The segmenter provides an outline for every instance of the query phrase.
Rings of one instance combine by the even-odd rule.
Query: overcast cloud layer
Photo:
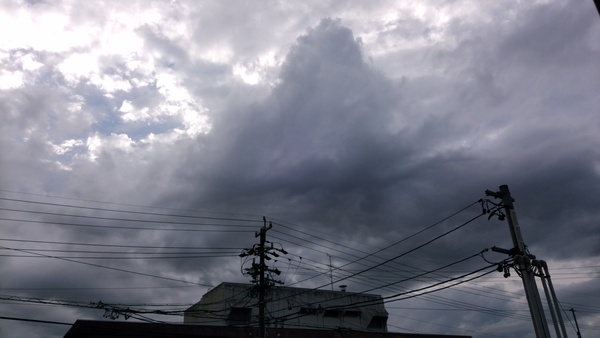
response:
[[[529,251],[549,263],[557,292],[565,310],[576,309],[583,336],[596,336],[600,330],[600,267],[600,195],[600,19],[592,1],[487,2],[473,1],[370,2],[201,1],[11,1],[1,3],[0,18],[0,305],[0,316],[73,323],[78,318],[103,319],[104,310],[36,304],[7,299],[39,299],[118,304],[172,304],[175,309],[196,302],[209,287],[224,282],[250,282],[241,274],[239,252],[253,245],[263,216],[274,223],[268,237],[291,254],[271,264],[285,272],[279,277],[291,286],[328,288],[330,258],[334,284],[347,284],[350,291],[392,295],[476,270],[488,263],[477,257],[431,277],[374,289],[427,270],[435,269],[491,247],[513,247],[506,222],[485,216],[411,254],[401,255],[482,213],[478,204],[408,240],[402,240],[486,196],[483,191],[509,184]],[[514,272],[509,279],[498,273],[433,294],[387,303],[389,331],[472,335],[476,337],[535,337],[521,283]],[[0,337],[62,337],[70,326],[0,320]],[[349,279],[345,277],[400,255],[398,259]],[[196,258],[164,258],[178,255],[194,246]],[[157,320],[182,323],[182,317],[157,316]],[[506,258],[499,253],[485,253],[490,262]],[[566,330],[575,337],[570,311]],[[212,257],[198,258],[201,249]]]

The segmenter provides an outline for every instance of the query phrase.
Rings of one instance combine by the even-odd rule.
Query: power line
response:
[[[84,250],[50,249],[28,248],[20,248],[18,249],[39,252],[52,252],[71,253],[110,254],[137,255],[183,255],[206,254],[212,254],[216,253],[225,254],[238,254],[240,251],[219,251],[214,249],[213,248],[214,252],[198,251],[202,249],[198,249],[193,251],[178,251],[174,252],[154,251],[143,251],[139,252],[131,251],[117,251],[95,250]]]
[[[212,258],[216,258],[235,257],[236,253],[225,255],[218,255],[214,254],[208,255],[194,255],[172,256],[149,256],[127,257],[96,256],[53,256],[43,257],[27,255],[10,255],[0,254],[0,257],[29,258],[44,258],[67,259],[71,259],[73,258],[87,260],[132,260],[145,259],[143,260],[152,259],[189,259]]]
[[[28,318],[16,317],[0,316],[0,319],[4,320],[21,321],[35,323],[45,324],[66,325],[71,326],[74,324],[72,323],[61,322],[55,321],[41,320]]]
[[[95,228],[110,229],[133,230],[169,231],[192,232],[212,232],[235,233],[251,233],[254,231],[248,230],[241,230],[219,229],[220,230],[212,229],[191,229],[169,228],[149,228],[145,227],[123,226],[97,225],[91,224],[87,224],[64,222],[43,221],[39,220],[33,220],[19,219],[0,217],[0,220],[17,222],[24,223],[46,224],[53,225],[73,226],[78,227],[86,227]]]
[[[397,284],[403,282],[420,277],[424,275],[434,273],[441,270],[454,265],[458,264],[475,257],[481,254],[481,252],[475,254],[459,260],[452,263],[447,264],[441,267],[425,272],[420,275],[409,277],[404,280],[398,281],[377,287],[372,288],[362,292],[361,293],[369,292],[377,289],[386,288]],[[425,289],[438,286],[464,277],[475,272],[471,272],[465,275],[444,280],[444,281],[434,284],[425,288]],[[417,291],[422,291],[422,289],[416,289],[418,290],[405,291],[396,294],[395,297],[408,293],[413,293]],[[481,277],[485,275],[481,275],[481,276],[464,281],[461,281],[450,286],[458,285]],[[435,291],[439,291],[445,288],[440,288],[430,292],[423,292],[418,295],[424,295]],[[361,305],[361,303],[353,303],[346,306],[352,306]],[[351,295],[344,295],[337,298],[339,299],[347,297]],[[484,269],[494,265],[495,267],[496,263],[488,265]],[[287,297],[281,297],[276,300],[282,301],[281,300]],[[312,302],[313,305],[321,303],[322,302]],[[404,297],[407,298],[411,298],[414,296]],[[372,284],[372,279],[369,283]],[[373,301],[367,301],[370,303]]]
[[[313,243],[316,244],[318,243]],[[369,254],[372,255],[374,254]],[[120,211],[120,210],[119,209],[119,211]],[[458,212],[457,211],[457,213],[458,213]],[[449,215],[449,217],[450,217],[450,216]],[[368,257],[368,256],[367,255],[367,257]],[[364,258],[363,257],[363,259],[364,259]]]
[[[25,250],[0,246],[0,248],[28,253],[49,258],[53,258],[69,262],[81,264],[105,269],[127,273],[132,274],[150,277],[160,279],[174,281],[182,283],[192,284],[196,285],[212,287],[212,285],[210,285],[199,283],[182,280],[173,278],[155,275],[139,272],[118,268],[92,263],[80,261],[69,258],[64,258],[37,253]]]
[[[477,279],[497,271],[492,270],[485,272],[479,275],[473,277],[466,280],[461,280],[463,278],[482,271],[488,269],[495,265],[489,265],[482,268],[476,270],[472,272],[440,282],[418,289],[405,292],[399,293],[395,295],[384,297],[384,303],[398,301],[421,296],[429,293],[441,291],[470,281],[476,279]],[[437,289],[431,290],[427,290],[456,280],[460,280],[457,282]],[[396,298],[412,293],[419,292],[424,290],[425,292],[401,298]]]
[[[458,230],[479,218],[485,214],[482,213],[461,224],[460,225],[449,230],[411,249],[393,257],[385,260],[373,266],[350,275],[340,279],[335,282],[343,281],[358,275],[369,271],[402,257],[407,255],[428,245],[434,242],[443,237],[447,236],[453,232]],[[324,287],[322,286],[316,289]],[[323,285],[325,286],[329,284]]]
[[[437,295],[423,295],[420,299],[427,302],[430,302],[435,304],[449,306],[464,310],[481,312],[498,316],[518,319],[526,321],[530,321],[529,317],[525,315],[519,315],[515,314],[511,311],[494,309],[476,304],[444,297]],[[409,290],[408,288],[401,288],[395,287],[390,289],[395,291],[393,292],[397,292]],[[373,283],[370,280],[369,283],[357,282],[360,285],[369,286]],[[460,288],[455,291],[462,292]],[[485,295],[477,295],[479,296],[488,297]],[[472,279],[469,283],[473,283]]]
[[[464,262],[480,255],[488,249],[482,251],[459,260],[453,262],[432,270],[426,271],[417,275],[412,276],[407,278],[380,286],[369,289],[362,292],[367,293],[379,289],[391,286],[421,277],[426,276],[424,275],[432,274],[436,272],[444,269],[451,266]]]
[[[384,297],[381,299],[367,300],[354,302],[340,306],[331,306],[321,307],[321,310],[339,310],[372,304],[379,303],[383,300],[383,303],[387,303],[421,296],[427,294],[444,290],[448,288],[456,286],[485,276],[496,271],[495,269],[464,280],[462,279],[464,278],[490,268],[495,265],[489,265],[463,275],[451,278],[447,280],[420,288],[407,291]],[[291,320],[303,317],[309,314],[301,313],[295,313],[273,318],[276,320]],[[436,289],[430,290],[430,289],[455,281],[458,282]],[[421,293],[414,294],[414,293],[419,292]]]
[[[222,220],[223,221],[237,221],[244,222],[259,223],[259,220],[250,219],[228,218],[222,217],[200,216],[189,215],[175,214],[166,214],[150,212],[146,212],[127,210],[112,209],[96,207],[77,206],[73,205],[47,202],[34,201],[28,200],[0,197],[0,200],[23,203],[48,206],[59,207],[72,208],[84,210],[103,211],[141,215],[152,216],[162,216],[175,217],[197,219]]]
[[[392,244],[392,245],[375,252],[371,253],[362,252],[366,254],[366,256],[362,257],[361,257],[355,261],[349,263],[345,265],[344,266],[348,265],[348,264],[357,263],[362,260],[366,260],[371,257],[373,257],[382,258],[375,255],[389,248],[396,244]],[[90,216],[89,218],[91,219],[96,218],[94,219],[111,220],[122,220],[124,219],[110,218],[107,217],[97,218]],[[378,287],[379,288],[387,288],[393,285],[395,283],[390,283],[390,285],[386,285]],[[312,236],[320,240],[331,242],[331,241],[325,239],[320,237],[314,236]],[[314,244],[316,246],[324,246],[316,242],[310,241],[307,242]],[[41,252],[45,249],[34,250],[36,249],[22,249],[25,250],[29,250],[34,251]],[[410,279],[414,279],[419,278],[424,276],[424,274],[420,276],[418,275],[414,276]],[[59,257],[47,256],[47,258],[69,258],[67,257]],[[307,271],[311,266],[307,264],[303,262],[302,263],[302,264],[308,266],[306,267]],[[428,293],[422,293],[413,296],[416,297],[421,296],[426,294]],[[135,220],[131,219],[133,220],[127,220],[133,222],[138,221],[143,222],[146,220]],[[355,250],[354,248],[346,246],[343,247],[354,250],[360,252],[359,250]],[[73,217],[80,217],[85,218],[89,216],[86,216],[76,215]],[[320,272],[316,269],[316,266],[312,266],[313,267],[312,271]],[[161,223],[158,221],[148,221],[148,223]],[[345,251],[339,250],[339,252],[345,254],[350,254]],[[360,271],[356,273],[359,274],[362,272],[365,272],[365,270],[358,270]],[[304,241],[306,240],[299,237],[294,237]],[[432,291],[430,292],[433,292],[438,291],[443,289],[437,289]],[[134,246],[119,246],[122,247],[136,247]],[[335,268],[339,270],[337,271],[342,271],[341,267],[338,268]],[[44,243],[49,243],[51,242],[40,241],[38,241]],[[352,276],[348,276],[344,278],[349,278],[354,277]],[[145,247],[149,248],[153,248],[155,247],[147,246]],[[55,216],[59,216],[61,214],[54,214]],[[472,281],[470,280],[466,281],[465,280],[464,283]],[[458,283],[456,284],[458,285],[460,284],[464,282],[462,282]],[[184,224],[188,224],[189,223],[181,222]],[[349,270],[345,270],[346,274]],[[51,252],[58,252],[58,250],[54,251]],[[380,265],[386,264],[385,262]],[[407,239],[404,239],[400,241],[403,241]],[[334,243],[338,245],[340,244],[338,243]],[[120,247],[115,245],[114,247]],[[111,253],[112,255],[112,252],[108,252],[106,253]],[[108,246],[113,246],[111,245],[105,245]],[[24,211],[22,212],[26,212],[28,211]],[[68,242],[64,242],[62,243],[66,243]],[[80,258],[84,258],[86,257],[82,257]],[[398,262],[394,262],[392,263],[396,263]],[[329,249],[331,248],[326,247]],[[34,213],[36,212],[31,212]],[[64,215],[67,216],[69,215]],[[354,256],[357,257],[359,256]],[[299,263],[300,265],[300,260]]]
[[[359,256],[352,254],[320,244],[312,242],[313,244],[323,246],[332,250],[343,253],[356,258],[355,260],[347,263],[339,267],[335,267],[335,270],[339,270],[346,266],[360,261],[372,256],[379,258],[376,254],[381,252],[422,233],[458,214],[464,211],[470,207],[481,202],[481,199],[462,208],[448,216],[413,234],[391,244],[380,250],[370,253],[350,247],[340,245],[345,247],[366,255],[367,256]],[[387,263],[401,256],[397,256],[387,260],[363,271],[364,272],[371,270]],[[473,221],[482,215],[468,221],[457,228],[448,232],[433,240],[434,241],[448,234]],[[319,275],[289,284],[294,285],[319,276]],[[274,230],[276,232],[284,234],[284,235],[302,240],[301,238]],[[338,282],[353,277],[353,275],[351,275],[336,281]],[[292,242],[291,243],[301,246],[304,245]],[[431,242],[423,244],[423,246],[427,245]],[[272,236],[274,238],[281,240],[282,239]],[[323,271],[320,275],[327,273]],[[418,249],[421,247],[417,247],[413,251]],[[375,263],[373,260],[369,262]]]
[[[473,304],[469,304],[464,302],[460,302],[453,300],[443,300],[443,297],[436,296],[436,298],[441,300],[432,299],[428,300],[436,303],[445,303],[452,306],[458,306],[461,308],[465,309],[469,308],[470,311],[484,311],[489,313],[500,310],[485,309],[480,306],[475,307]],[[378,277],[373,279],[370,279],[369,284],[370,286],[374,280],[382,280]],[[505,311],[500,314],[506,316],[510,316],[511,314]],[[485,294],[483,295],[479,294],[477,295],[490,298],[490,296]],[[470,293],[467,291],[458,289],[461,292],[465,292]],[[421,271],[425,271],[426,270],[417,269]],[[522,320],[526,319],[526,317],[523,317]],[[383,289],[383,286],[379,287]],[[428,298],[426,296],[422,298]],[[496,313],[491,313],[494,314]]]
[[[176,208],[169,208],[135,204],[127,203],[123,203],[100,201],[87,199],[66,197],[53,195],[32,193],[15,191],[4,189],[0,189],[0,192],[22,195],[42,197],[46,199],[51,198],[56,199],[73,201],[82,202],[87,202],[106,205],[113,205],[120,206],[141,208],[146,209],[154,209],[170,211],[185,212],[192,212],[196,213],[198,212],[211,214],[226,215],[236,216],[255,217],[262,217],[257,214],[244,214],[223,212],[207,211],[186,209]]]
[[[175,315],[180,316],[189,309],[190,304],[128,304],[106,303],[101,301],[84,303],[79,301],[25,297],[10,295],[0,295],[0,300],[24,303],[57,306],[62,306],[83,308],[96,309],[102,309],[106,311],[105,316],[114,319],[120,314],[127,316],[147,314],[168,315]],[[205,304],[207,305],[228,304],[233,300],[237,301],[234,305],[242,302],[249,297],[246,291],[242,291],[230,297]],[[196,315],[200,313],[206,313],[214,315],[218,313],[228,311],[226,308],[225,310],[201,310],[187,311]],[[157,309],[155,308],[174,307],[176,309]],[[240,294],[246,294],[243,298],[237,299]],[[225,318],[223,316],[219,316],[220,320]],[[142,307],[151,307],[151,309]],[[179,307],[185,306],[184,309]]]
[[[462,208],[455,212],[432,224],[423,229],[422,229],[411,235],[403,238],[385,247],[374,252],[369,253],[355,248],[355,247],[344,245],[339,242],[339,238],[336,238],[336,240],[329,240],[312,234],[308,232],[298,230],[297,226],[293,227],[287,226],[280,222],[274,222],[274,224],[279,225],[291,231],[298,232],[305,235],[316,238],[320,240],[334,244],[350,250],[358,252],[367,255],[354,261],[348,264],[354,263],[361,260],[375,255],[392,247],[416,236],[434,227],[455,216],[469,208],[474,205],[481,202],[480,201],[476,201]],[[278,232],[294,238],[306,241],[308,240],[295,236],[289,235],[289,234],[277,231]],[[307,241],[316,245],[323,245],[311,241]],[[324,247],[332,249],[330,247],[324,246]]]
[[[0,208],[0,210],[22,213],[35,214],[51,216],[69,217],[99,220],[103,220],[125,222],[150,223],[157,224],[166,224],[189,225],[194,225],[226,227],[234,227],[253,228],[253,225],[226,224],[218,223],[207,223],[185,222],[171,220],[165,221],[161,221],[141,219],[135,219],[111,217],[106,217],[74,214],[51,212],[28,210],[9,208]],[[172,215],[168,215],[168,217],[176,218],[183,216]],[[197,216],[189,216],[195,218]]]
[[[429,271],[426,271],[418,275],[409,277],[401,280],[371,288],[364,291],[360,292],[362,294],[370,292],[374,290],[385,288],[420,277],[437,272],[451,266],[464,262],[475,257],[479,256],[483,251],[480,252],[456,261],[437,268]],[[464,277],[474,273],[473,271],[458,277],[454,277],[434,284],[425,288],[425,289],[441,285]],[[413,293],[422,290],[418,289],[416,290],[408,291],[404,291],[396,294],[392,296],[384,297],[384,300],[391,297],[397,297],[404,294],[409,293]],[[374,302],[378,302],[380,300],[370,300],[365,302],[352,303],[348,306],[365,305],[362,303],[369,304]],[[347,294],[335,298],[335,300],[346,298],[352,296],[352,294]],[[490,264],[482,269],[486,269],[492,266],[494,266],[497,264]],[[313,302],[312,305],[318,304],[324,302]],[[281,297],[277,300],[285,299],[285,297]],[[426,294],[430,292],[426,292],[421,294]],[[474,272],[482,271],[481,269]],[[331,299],[327,300],[331,302]],[[462,283],[458,283],[457,285]],[[442,288],[438,290],[442,290]],[[298,296],[297,294],[294,296]]]
[[[195,288],[199,286],[193,285],[178,285],[176,286],[148,286],[126,287],[63,287],[35,288],[30,287],[18,288],[9,287],[9,288],[4,287],[0,288],[0,290],[7,291],[77,291],[100,290],[135,290],[158,289],[186,288]]]
[[[31,240],[20,239],[4,238],[0,238],[0,241],[21,242],[33,243],[50,244],[55,244],[75,246],[88,246],[103,247],[126,248],[141,248],[154,249],[158,248],[162,249],[197,250],[203,249],[204,250],[241,250],[241,247],[209,247],[187,246],[164,246],[156,247],[158,246],[138,245],[119,245],[111,244],[89,243],[69,242],[53,241]]]
[[[341,246],[358,252],[367,254],[367,255],[356,260],[348,263],[344,266],[355,263],[359,261],[375,255],[381,252],[391,248],[420,234],[436,226],[453,217],[466,210],[472,206],[478,204],[482,200],[479,200],[468,205],[451,214],[436,222],[422,229],[387,246],[376,251],[369,253],[362,251],[352,247],[348,246],[341,245]],[[340,246],[340,243],[336,241],[332,241],[307,233],[303,232],[291,227],[286,226],[280,223],[275,223],[287,229],[309,235],[318,239],[332,243]]]
[[[451,229],[416,247],[401,254],[389,259],[384,260],[384,261],[377,264],[366,269],[362,270],[358,272],[342,278],[338,280],[338,282],[364,273],[394,260],[417,250],[425,246],[430,244],[435,241],[463,227],[472,222],[483,215],[485,214],[483,212],[477,216],[452,229]],[[311,289],[307,289],[304,293],[312,291],[321,288],[322,286],[315,288]],[[276,300],[281,301],[287,297],[283,297]],[[324,286],[328,285],[329,283],[325,285]]]

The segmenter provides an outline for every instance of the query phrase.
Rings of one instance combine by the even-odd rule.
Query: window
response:
[[[357,310],[347,310],[344,312],[344,316],[346,317],[353,318],[360,318],[361,316],[361,311]]]
[[[318,312],[317,309],[315,309],[311,307],[301,307],[299,311],[300,314],[316,314]]]
[[[381,330],[386,331],[387,329],[387,321],[388,317],[386,316],[373,316],[371,320],[368,325],[368,329]]]
[[[232,307],[227,317],[227,325],[246,325],[250,323],[251,316],[252,310],[251,308],[240,308]]]
[[[325,310],[323,316],[325,317],[336,318],[341,316],[342,311],[338,310]]]

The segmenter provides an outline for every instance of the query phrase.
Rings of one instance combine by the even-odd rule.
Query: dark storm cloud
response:
[[[593,254],[598,213],[592,210],[598,199],[585,192],[598,184],[597,152],[585,143],[597,144],[598,140],[584,129],[575,135],[570,119],[559,110],[562,101],[550,100],[550,95],[534,87],[515,98],[509,87],[521,88],[518,72],[533,73],[544,72],[542,79],[556,82],[565,72],[545,69],[542,64],[527,70],[527,64],[516,64],[505,74],[483,71],[483,65],[467,68],[467,80],[455,79],[440,87],[442,94],[434,89],[420,94],[422,99],[432,96],[437,106],[429,107],[420,102],[413,106],[407,92],[418,90],[418,80],[396,84],[364,63],[360,44],[348,30],[333,20],[325,20],[296,41],[281,70],[280,83],[269,98],[248,107],[223,113],[215,123],[214,133],[198,155],[190,157],[196,161],[201,175],[179,176],[197,184],[199,195],[192,206],[218,201],[218,207],[251,210],[275,210],[278,216],[311,224],[324,224],[331,229],[352,225],[357,234],[393,229],[400,224],[406,234],[483,195],[485,189],[495,190],[499,184],[507,183],[512,187],[527,243],[544,259]],[[424,253],[434,262],[421,261],[422,267],[439,265],[439,261],[454,259],[492,245],[512,246],[506,224],[484,220],[466,234],[451,238]],[[534,100],[533,111],[518,113],[520,103],[514,100]],[[581,232],[590,235],[583,249],[573,249]],[[580,220],[569,216],[577,210],[586,210]],[[573,93],[590,90],[586,86],[567,89]],[[434,78],[426,85],[431,88],[444,80]],[[507,43],[522,31],[516,29],[507,39]],[[489,104],[493,107],[492,111],[481,110]],[[583,107],[582,114],[590,114],[589,108]],[[585,71],[587,64],[572,72]],[[194,163],[186,162],[187,173]],[[451,315],[447,322],[457,321]]]
[[[476,162],[468,153],[461,150],[439,152],[440,138],[459,131],[444,129],[448,122],[424,121],[416,128],[409,128],[410,121],[403,121],[402,88],[364,63],[360,42],[353,37],[352,32],[336,21],[327,19],[296,41],[281,70],[281,81],[270,97],[247,107],[229,110],[217,117],[212,131],[197,148],[186,148],[187,159],[170,179],[176,187],[191,183],[194,188],[186,208],[211,208],[265,215],[310,225],[320,225],[333,232],[352,228],[351,239],[394,231],[405,236],[444,216],[441,206],[459,208],[481,196],[485,186],[464,182],[460,188],[448,184],[448,177],[467,177],[480,184],[469,168]],[[480,250],[489,243],[480,243],[452,250],[457,257]],[[474,195],[452,199],[459,191],[467,191]],[[448,255],[438,247],[439,256],[447,259]],[[411,247],[407,245],[396,249],[398,253]],[[162,203],[177,196],[169,195]],[[430,252],[436,258],[438,253]]]
[[[197,194],[191,206],[211,205],[234,210],[246,210],[259,215],[261,210],[276,210],[279,216],[312,224],[324,222],[331,228],[346,226],[350,220],[372,230],[373,223],[381,231],[401,225],[408,228],[423,226],[422,210],[437,210],[442,206],[459,205],[483,196],[483,189],[496,189],[499,184],[514,182],[516,191],[527,194],[536,182],[554,182],[571,178],[583,181],[598,182],[589,148],[561,154],[559,144],[552,144],[552,135],[572,133],[563,126],[539,124],[540,129],[523,129],[519,124],[527,125],[527,116],[510,121],[496,116],[474,121],[480,98],[473,99],[473,107],[446,106],[439,112],[428,110],[422,103],[411,107],[407,93],[420,83],[395,84],[365,63],[360,42],[337,21],[326,19],[299,39],[291,49],[281,70],[280,82],[266,100],[224,112],[216,118],[213,131],[198,148],[188,148],[188,158],[173,175],[172,181],[195,182]],[[456,94],[456,105],[466,85],[459,80],[445,87],[444,99]],[[501,126],[500,136],[489,146],[484,139],[486,131],[493,134],[496,121]],[[533,208],[546,203],[526,198]],[[505,103],[495,108],[495,112],[511,108]],[[479,134],[462,141],[463,137],[474,131]],[[540,210],[538,215],[524,217],[537,218],[549,213]],[[470,87],[477,95],[484,87]],[[434,90],[430,94],[435,98],[441,95]],[[562,136],[557,143],[570,140]],[[477,138],[483,141],[484,154]],[[415,113],[419,109],[425,109],[420,116]],[[552,110],[539,113],[553,114]],[[580,166],[588,167],[581,173]],[[574,191],[574,197],[583,193]]]
[[[166,214],[186,213],[190,210],[221,211],[257,221],[248,233],[211,233],[159,232],[52,227],[53,232],[35,233],[35,228],[11,226],[11,233],[44,240],[165,246],[252,246],[262,215],[293,228],[329,239],[334,243],[298,234],[275,224],[272,236],[298,235],[297,244],[284,243],[289,253],[326,264],[329,253],[337,267],[354,259],[347,252],[363,256],[420,230],[483,196],[484,190],[510,185],[526,242],[533,253],[546,260],[593,260],[600,250],[597,225],[600,221],[598,189],[600,168],[596,87],[600,87],[597,64],[598,48],[590,40],[595,18],[583,13],[584,6],[545,4],[527,7],[509,22],[510,11],[499,11],[497,24],[456,21],[447,27],[455,43],[393,53],[394,62],[372,63],[361,40],[339,20],[325,18],[291,44],[272,90],[220,83],[230,76],[230,64],[195,60],[183,39],[175,39],[151,25],[137,31],[145,38],[144,52],[161,54],[160,67],[168,68],[197,95],[216,94],[202,99],[217,104],[211,112],[211,133],[168,143],[157,143],[129,152],[117,147],[103,147],[94,162],[82,155],[69,163],[72,171],[59,170],[53,162],[43,162],[52,151],[47,141],[59,142],[65,138],[34,132],[25,143],[23,131],[52,129],[47,110],[66,111],[64,92],[32,87],[1,92],[2,186],[17,189],[39,185],[40,189],[75,198],[126,204],[177,208],[160,210]],[[74,299],[85,301],[170,303],[173,299],[197,301],[206,288],[136,275],[62,262],[45,269],[46,259],[23,261],[5,258],[1,265],[4,288],[28,287],[22,296]],[[425,269],[434,268],[493,245],[512,246],[506,222],[482,219],[398,262]],[[130,99],[135,107],[160,105],[160,99],[153,84],[105,98],[92,84],[80,84],[72,89],[85,97],[85,112],[93,111],[99,124],[91,126],[88,120],[66,122],[59,134],[74,138],[82,130],[98,132],[105,142],[118,142],[112,132],[134,133],[138,126],[116,124],[120,101]],[[223,281],[248,281],[239,272],[239,259],[105,261],[97,262],[125,269],[213,285]],[[265,41],[251,39],[273,29],[268,24],[252,31],[253,24],[221,26],[224,16],[234,23],[243,12],[220,8],[226,12],[201,21],[194,31],[193,47],[218,46],[217,40],[231,46],[244,46],[248,56],[266,48]],[[447,311],[434,322],[455,328],[461,326],[501,336],[523,336],[532,329],[527,321],[516,324],[478,312],[464,313]],[[511,289],[502,279],[495,286],[503,296],[499,299],[450,294],[443,295],[495,308],[518,311],[525,309],[522,292],[507,297],[501,291]],[[481,210],[474,206],[463,218],[447,221],[435,229],[380,254],[389,259],[476,215]],[[426,21],[410,18],[379,38],[384,39],[400,34],[408,39],[431,33]],[[127,72],[122,59],[101,58],[102,70],[125,78],[141,74]],[[131,290],[109,289],[70,291],[59,288],[78,286],[116,288],[132,285],[174,286],[166,289]],[[598,292],[591,285],[573,282],[566,302],[587,303],[576,292]],[[101,318],[102,312],[72,312],[69,317]],[[358,270],[382,261],[372,258],[347,267]],[[355,280],[348,280],[354,292],[368,287]],[[300,286],[318,286],[328,279],[323,276]],[[445,331],[434,325],[419,328],[433,333]],[[312,27],[305,16],[291,24]],[[412,75],[415,64],[432,70]],[[481,260],[460,267],[464,270],[484,264]],[[44,307],[34,317],[48,318]],[[504,256],[490,253],[487,259],[500,260]],[[18,316],[33,317],[26,307]],[[87,216],[103,216],[99,213],[78,211]],[[324,250],[322,244],[344,251]],[[58,288],[40,292],[35,288]]]
[[[313,193],[317,190],[349,192],[376,188],[397,174],[392,168],[405,166],[398,159],[407,157],[404,142],[390,122],[396,107],[395,87],[380,74],[368,67],[363,61],[360,46],[350,31],[332,20],[326,20],[299,40],[290,52],[281,71],[281,82],[266,101],[224,113],[216,118],[213,135],[208,135],[206,155],[200,154],[189,158],[197,160],[199,168],[212,164],[208,169],[200,169],[201,173],[210,175],[210,179],[197,181],[202,191],[208,187],[210,199],[222,194],[222,198],[235,200],[237,196],[280,194],[279,198]],[[194,166],[190,161],[185,168]]]

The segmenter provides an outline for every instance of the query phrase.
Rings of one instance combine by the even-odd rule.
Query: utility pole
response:
[[[514,200],[511,196],[509,189],[507,185],[503,185],[499,187],[499,191],[494,192],[489,190],[485,191],[486,195],[501,199],[501,205],[505,210],[510,232],[514,247],[510,250],[495,248],[491,248],[495,251],[509,253],[513,258],[518,267],[518,271],[522,279],[536,335],[537,338],[550,338],[550,335],[541,300],[535,280],[535,275],[531,263],[531,257],[527,254],[525,245],[522,237],[520,228],[513,205]]]
[[[581,338],[581,335],[577,320],[575,315],[575,311],[574,308],[571,308],[570,311],[572,312],[574,320],[576,325],[577,333],[578,338]]]
[[[259,312],[258,316],[259,326],[259,338],[266,338],[266,320],[265,313],[267,288],[276,284],[283,284],[283,282],[274,279],[266,275],[274,273],[279,276],[282,272],[275,268],[271,270],[264,261],[273,259],[269,256],[278,257],[277,251],[283,254],[287,254],[286,250],[274,247],[272,242],[270,247],[266,247],[266,235],[267,231],[273,227],[271,222],[267,227],[266,218],[263,216],[263,226],[259,231],[255,233],[255,237],[259,239],[259,244],[255,244],[251,249],[246,249],[239,255],[240,257],[255,256],[259,256],[259,265],[253,259],[252,267],[242,270],[253,278],[252,282],[257,284],[258,294],[258,302]]]
[[[273,227],[270,223],[268,228],[266,225],[266,219],[263,217],[264,224],[260,231],[256,233],[255,237],[260,237],[259,244],[259,282],[258,286],[259,290],[259,332],[260,338],[265,338],[265,295],[266,291],[265,278],[265,254],[266,232]]]
[[[537,275],[541,279],[548,304],[548,309],[552,317],[553,322],[555,327],[557,338],[561,338],[562,337],[566,338],[568,337],[564,323],[561,313],[561,309],[555,292],[547,264],[544,260],[534,260],[532,264],[537,270]]]

